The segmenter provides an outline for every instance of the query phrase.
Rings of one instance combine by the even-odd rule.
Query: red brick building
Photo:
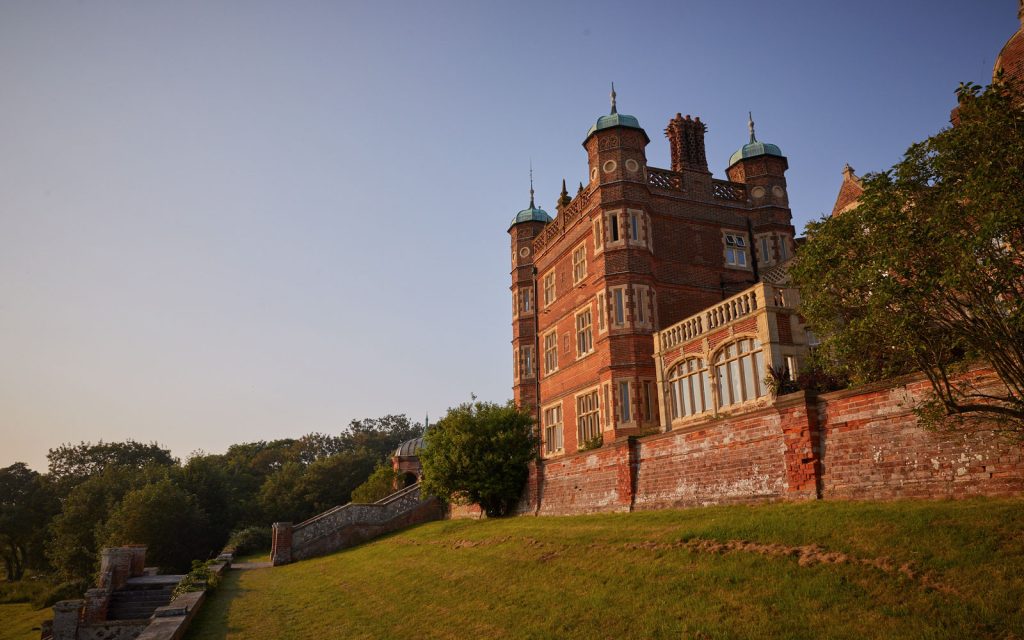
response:
[[[645,149],[651,140],[635,117],[618,113],[613,89],[611,114],[598,118],[582,140],[587,157],[589,181],[570,199],[563,186],[554,219],[531,202],[510,224],[512,267],[514,386],[515,402],[537,411],[545,457],[559,456],[627,436],[671,427],[670,416],[661,417],[658,369],[654,357],[654,334],[761,282],[764,272],[791,257],[794,246],[786,180],[787,160],[778,147],[757,140],[751,118],[749,141],[731,156],[724,180],[714,178],[705,161],[705,124],[698,118],[676,114],[664,130],[672,152],[670,169],[647,166]],[[762,397],[765,359],[751,359],[752,370],[737,369],[737,381],[725,380],[723,400],[735,381],[739,403]],[[756,330],[717,346],[714,354],[762,349]],[[701,406],[713,407],[710,388]]]

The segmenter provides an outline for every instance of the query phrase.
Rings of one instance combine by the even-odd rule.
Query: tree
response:
[[[111,514],[100,536],[106,546],[117,546],[129,544],[147,544],[147,561],[166,570],[185,573],[194,559],[204,560],[210,555],[211,549],[207,525],[207,516],[198,506],[194,498],[167,478],[128,492]]]
[[[366,481],[354,489],[351,494],[351,502],[366,504],[373,503],[388,496],[394,492],[398,476],[390,463],[383,462],[378,464],[374,471]]]
[[[931,422],[945,416],[985,418],[995,427],[1024,437],[1024,126],[1023,95],[997,81],[984,91],[973,85],[961,85],[958,124],[910,147],[903,160],[888,171],[864,177],[864,192],[856,209],[807,225],[807,239],[791,272],[801,289],[802,311],[822,341],[818,356],[832,371],[859,383],[917,370],[927,374],[935,396],[919,410]],[[977,358],[990,363],[1006,387],[999,392],[974,387],[970,380],[956,374]]]
[[[0,469],[0,555],[3,559],[7,579],[12,581],[21,580],[27,568],[40,569],[45,563],[43,548],[47,526],[53,515],[59,511],[59,504],[47,478],[30,469],[22,462]]]
[[[419,454],[424,476],[423,492],[464,503],[477,503],[490,517],[508,514],[519,499],[527,477],[529,462],[536,459],[538,446],[532,415],[509,402],[504,405],[473,401],[449,410],[446,416],[426,433],[424,450]]]
[[[106,468],[119,467],[138,469],[151,465],[169,466],[178,464],[178,460],[171,455],[170,451],[161,447],[156,443],[143,444],[132,440],[123,442],[99,443],[81,442],[76,445],[64,444],[57,448],[48,450],[49,474],[54,481],[68,488],[83,481],[87,478],[102,473]]]

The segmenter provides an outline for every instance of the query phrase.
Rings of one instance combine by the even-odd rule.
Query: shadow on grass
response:
[[[250,591],[240,586],[241,577],[245,570],[229,570],[214,591],[208,595],[202,607],[189,627],[185,640],[218,640],[227,638],[229,633],[243,631],[239,628],[229,626],[230,611],[237,598]]]

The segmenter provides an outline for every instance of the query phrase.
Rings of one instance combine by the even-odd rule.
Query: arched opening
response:
[[[405,488],[411,486],[417,482],[418,482],[418,478],[414,473],[410,472],[405,472],[400,478],[400,482],[401,488]]]

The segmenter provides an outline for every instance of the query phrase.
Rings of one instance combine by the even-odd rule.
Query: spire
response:
[[[566,183],[563,177],[561,192],[558,201],[558,207],[560,210],[571,202],[571,199],[567,192]]]
[[[757,141],[755,134],[755,124],[752,118],[752,112],[748,112],[748,127],[750,135],[750,142],[751,144]]]
[[[529,205],[530,209],[535,209],[534,198],[533,178],[532,169],[532,158],[530,161],[530,201]]]
[[[614,81],[611,84],[611,92],[610,96],[611,100],[611,114],[616,114],[617,112],[616,97],[616,93],[614,87]]]

